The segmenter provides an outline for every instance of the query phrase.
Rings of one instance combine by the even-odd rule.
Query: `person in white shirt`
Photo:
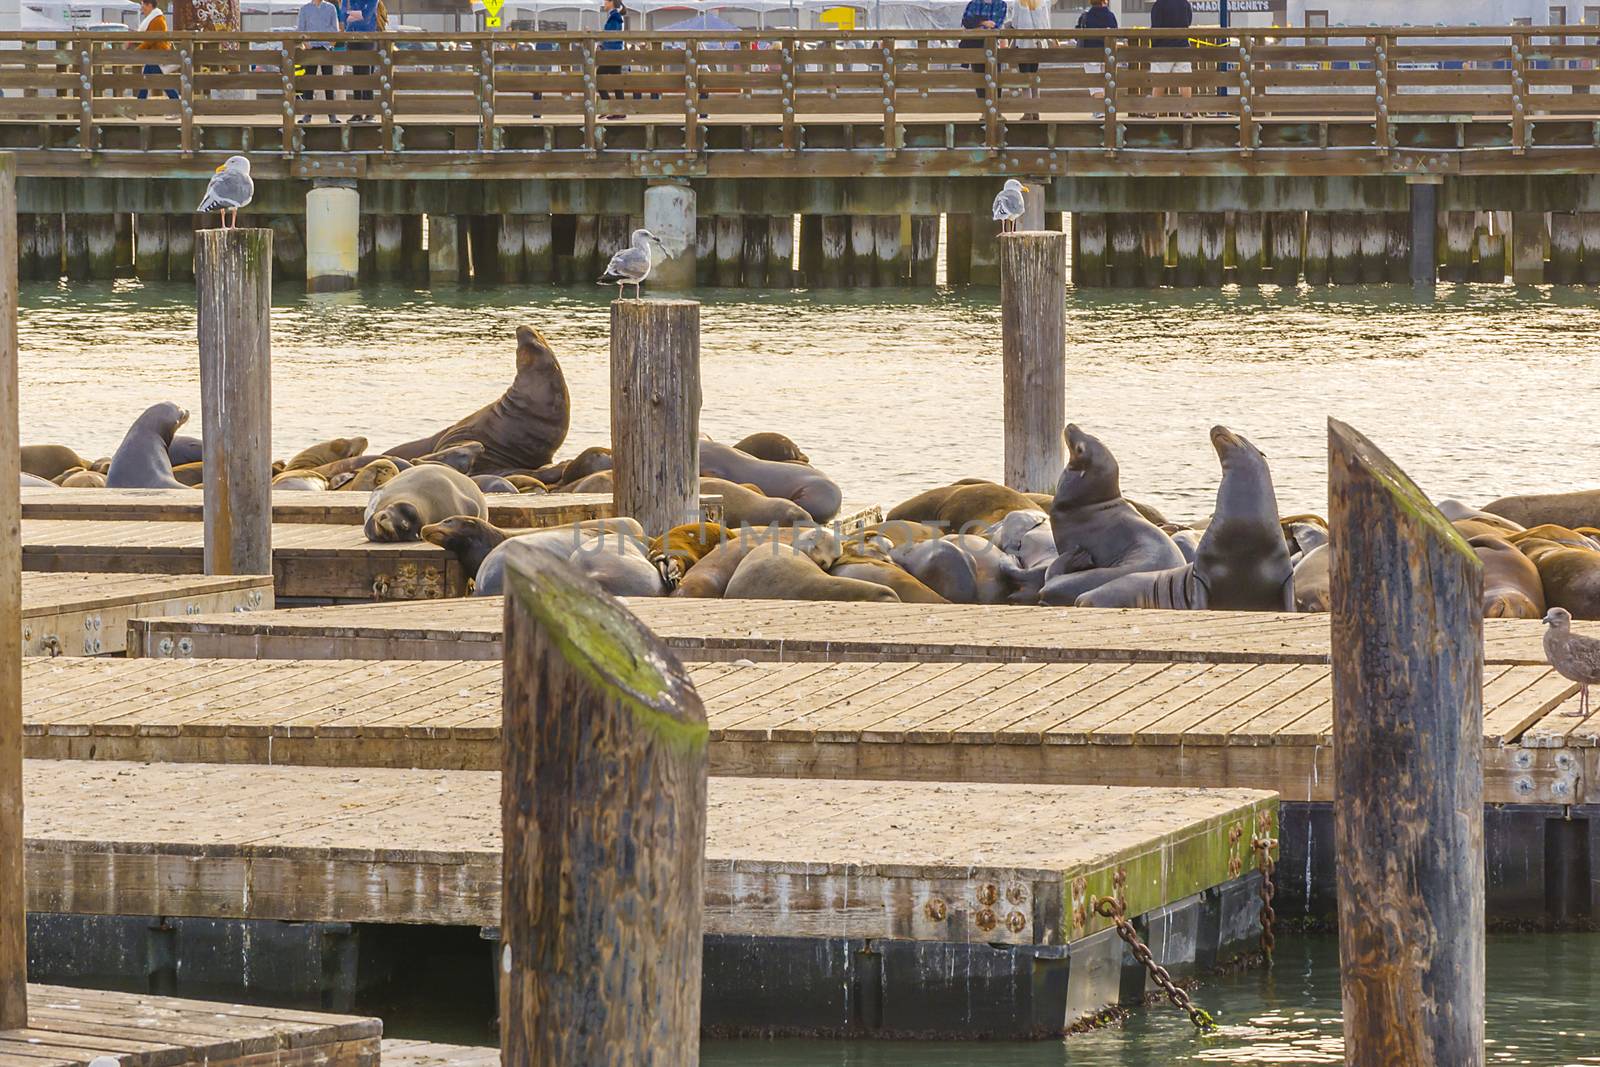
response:
[[[1015,0],[1010,6],[1009,26],[1016,30],[1041,32],[1051,30],[1051,12],[1052,0]],[[1018,65],[1019,72],[1030,74],[1036,73],[1040,67],[1037,63],[1025,62]],[[1037,47],[1049,43],[1041,39],[1016,42],[1020,47]],[[1030,87],[1025,94],[1031,99],[1038,99],[1037,88]],[[1036,112],[1023,115],[1024,120],[1035,121],[1040,117]]]

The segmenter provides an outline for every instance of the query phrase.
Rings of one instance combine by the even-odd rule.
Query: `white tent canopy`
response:
[[[825,28],[820,17],[825,10],[840,7],[855,9],[857,28],[933,30],[958,28],[966,0],[859,0],[850,4],[832,0],[628,0],[628,9],[645,17],[630,24],[632,29],[664,29],[701,13],[712,13],[744,29],[762,29],[774,27]],[[507,0],[499,15],[506,26],[518,21],[533,23],[548,29],[555,23],[572,30],[597,30],[603,27],[603,15],[597,4],[575,3],[571,0]],[[486,9],[480,0],[473,0],[473,11],[482,14]]]

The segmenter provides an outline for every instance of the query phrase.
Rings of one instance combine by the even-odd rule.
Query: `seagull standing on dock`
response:
[[[229,211],[232,211],[232,225],[236,229],[238,210],[252,201],[254,188],[250,170],[250,163],[247,157],[236,155],[230,157],[218,168],[209,182],[204,197],[196,209],[200,212],[221,211],[224,230],[229,227]]]
[[[1002,223],[1002,232],[1014,232],[1025,211],[1024,194],[1029,188],[1016,179],[1009,179],[993,201],[993,219]]]
[[[618,288],[618,299],[622,299],[623,287],[631,283],[635,288],[635,299],[640,298],[640,285],[648,276],[653,265],[652,246],[660,248],[664,257],[671,258],[662,242],[646,229],[632,231],[630,247],[616,253],[611,259],[604,273],[598,280],[598,284],[616,284]]]
[[[1571,629],[1572,617],[1567,609],[1556,607],[1548,610],[1543,620],[1547,627],[1543,640],[1543,646],[1548,662],[1562,676],[1579,684],[1579,709],[1566,715],[1586,717],[1589,713],[1589,685],[1600,682],[1600,640],[1573,633]]]

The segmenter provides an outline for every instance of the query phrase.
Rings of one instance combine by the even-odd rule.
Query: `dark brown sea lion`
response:
[[[1591,538],[1576,530],[1552,523],[1546,523],[1516,533],[1501,535],[1516,546],[1528,541],[1548,541],[1575,548],[1592,549],[1600,548]]]
[[[92,464],[78,455],[73,449],[63,445],[24,445],[20,450],[20,462],[21,472],[52,482],[63,473],[75,468],[90,469]]]
[[[1573,528],[1581,526],[1600,526],[1600,488],[1566,493],[1523,495],[1503,497],[1484,506],[1482,510],[1525,527],[1552,524]]]
[[[614,492],[614,483],[613,472],[609,470],[595,472],[584,477],[575,482],[566,484],[560,487],[559,492],[597,494],[609,494]]]
[[[780,433],[772,432],[759,432],[748,436],[736,443],[733,447],[742,452],[760,459],[776,462],[810,463],[809,459],[790,438]]]
[[[388,450],[392,454],[408,460],[470,440],[485,445],[474,473],[496,473],[502,470],[536,469],[547,465],[566,437],[570,421],[570,396],[558,361],[546,338],[533,327],[523,326],[517,329],[516,375],[509,389],[497,400],[438,433]]]
[[[967,480],[929,490],[899,504],[888,513],[886,521],[907,520],[941,527],[947,533],[978,532],[999,521],[1012,511],[1033,510],[1037,507],[1032,498],[1000,484],[979,480]]]
[[[469,477],[449,467],[431,463],[416,466],[398,475],[372,493],[365,513],[364,532],[367,540],[377,542],[394,542],[420,539],[422,528],[454,516],[466,516],[487,519],[487,506],[482,493]]]
[[[1482,561],[1484,568],[1483,593],[1483,613],[1486,618],[1542,618],[1547,608],[1538,566],[1515,545],[1501,537],[1481,535],[1470,538],[1468,542]]]
[[[474,475],[472,480],[486,493],[516,494],[520,492],[517,486],[506,479],[496,475]]]
[[[175,468],[185,464],[203,462],[203,444],[199,438],[185,435],[175,435],[168,447],[169,458]]]
[[[330,481],[330,487],[353,492],[370,492],[389,482],[401,472],[401,468],[393,461],[385,458],[365,465],[353,473],[337,476],[348,480],[341,483]]]
[[[1477,523],[1479,527],[1491,529],[1501,536],[1522,531],[1525,527],[1521,524],[1488,511],[1472,508],[1458,500],[1448,499],[1438,503],[1437,508],[1451,523],[1472,522]]]
[[[318,443],[298,453],[285,464],[285,469],[309,470],[340,461],[359,457],[365,452],[368,442],[364,436],[353,438],[338,438]]]
[[[316,472],[332,482],[341,475],[354,473],[380,460],[384,460],[394,465],[397,470],[405,470],[414,464],[403,459],[375,454],[365,454],[363,455],[335,461],[313,468]]]
[[[482,518],[461,515],[450,517],[422,527],[420,531],[421,539],[445,549],[457,558],[467,579],[475,579],[483,561],[495,547],[507,540],[511,534]]]
[[[446,448],[417,457],[412,461],[414,465],[435,464],[446,466],[465,474],[471,474],[477,466],[484,452],[484,445],[476,441],[464,441]]]
[[[197,487],[203,483],[203,463],[194,462],[173,468],[173,477],[179,482],[186,486]]]
[[[524,494],[543,494],[549,491],[548,486],[532,476],[517,474],[507,476],[507,481],[517,488],[518,492]]]
[[[729,529],[737,530],[744,526],[763,527],[776,524],[791,525],[811,522],[811,517],[802,506],[786,498],[770,496],[724,479],[704,477],[700,479],[700,494],[722,497],[723,525]]]
[[[892,560],[927,587],[950,603],[977,604],[980,595],[977,571],[973,559],[956,544],[951,541],[941,538],[905,544],[892,552]]]
[[[893,590],[900,601],[907,603],[949,603],[946,599],[920,581],[898,565],[891,561],[847,552],[830,568],[829,573],[835,576],[879,584]]]
[[[1305,552],[1294,568],[1294,585],[1297,610],[1301,612],[1331,612],[1331,545],[1324,543]]]
[[[173,477],[173,469],[167,449],[177,429],[187,421],[189,413],[174,403],[164,402],[150,407],[133,423],[113,456],[107,479],[107,486],[113,488],[187,488]]]
[[[848,539],[852,542],[870,541],[874,538],[881,538],[896,548],[928,540],[937,540],[944,536],[944,531],[925,523],[908,520],[888,520],[865,527],[857,533],[849,535]]]
[[[1600,550],[1572,547],[1548,540],[1526,539],[1516,543],[1516,547],[1537,566],[1546,607],[1564,607],[1574,618],[1591,620],[1600,619]]]
[[[614,461],[611,449],[603,446],[591,446],[561,465],[560,471],[553,481],[547,481],[547,484],[558,484],[577,481],[592,474],[612,470]],[[539,477],[539,472],[534,472],[535,477]]]

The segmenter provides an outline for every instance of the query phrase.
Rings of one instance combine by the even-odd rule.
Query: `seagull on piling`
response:
[[[1600,682],[1600,640],[1573,633],[1571,629],[1572,616],[1567,609],[1556,607],[1548,610],[1543,620],[1547,627],[1543,640],[1543,646],[1548,662],[1560,675],[1579,684],[1579,707],[1577,711],[1563,713],[1570,716],[1587,716],[1589,712],[1589,685]]]
[[[622,299],[623,288],[630,283],[635,287],[635,299],[640,298],[640,285],[648,276],[653,265],[652,245],[660,249],[664,257],[671,258],[661,241],[644,228],[632,232],[629,247],[616,253],[611,259],[603,274],[598,280],[598,284],[616,284],[618,288],[618,299]]]
[[[1002,232],[1014,232],[1025,211],[1025,201],[1023,195],[1029,188],[1016,179],[1009,179],[995,198],[993,205],[993,219],[1002,223]]]
[[[218,167],[209,182],[204,197],[196,209],[200,212],[221,211],[224,230],[229,227],[229,211],[231,210],[233,227],[237,227],[238,210],[252,201],[254,188],[250,170],[250,163],[247,157],[236,155],[230,157]]]

